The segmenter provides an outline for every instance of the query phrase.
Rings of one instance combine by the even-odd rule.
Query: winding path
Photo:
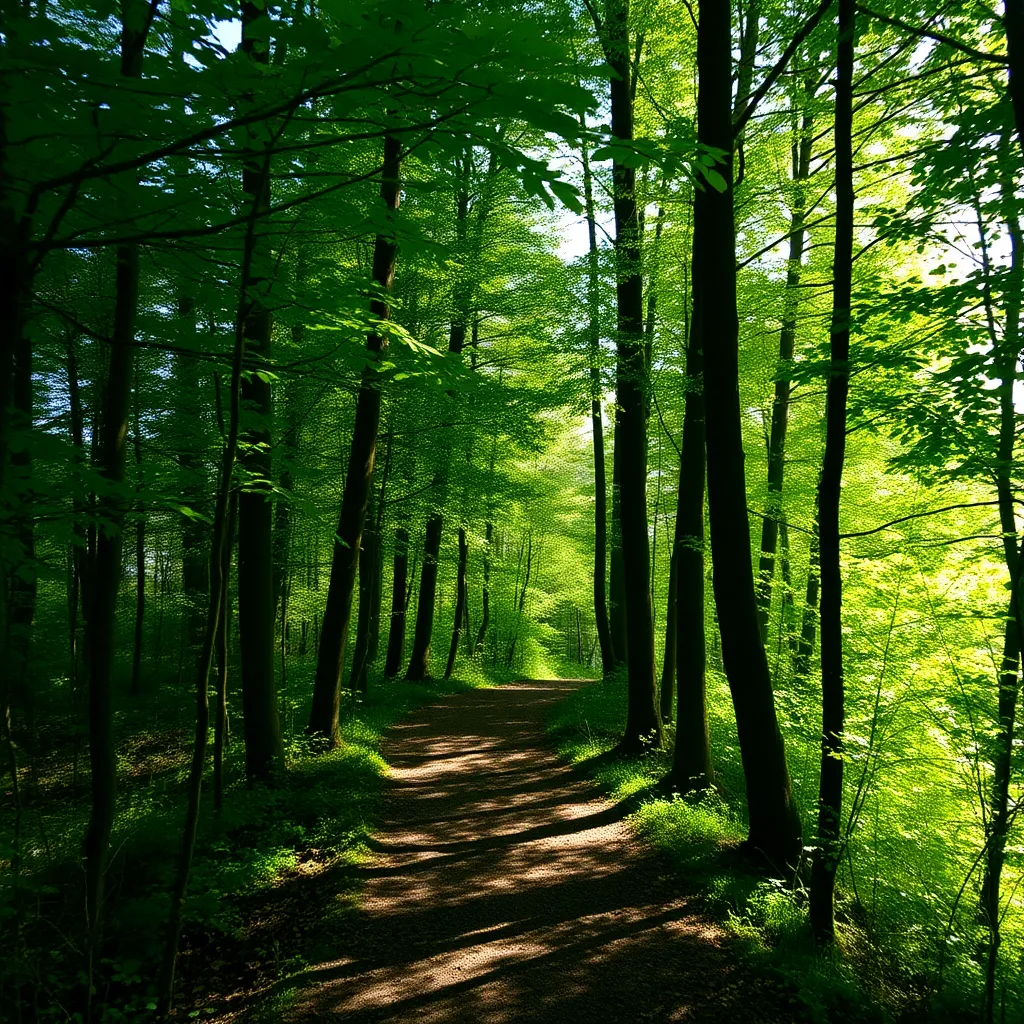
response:
[[[384,751],[393,768],[374,859],[363,869],[365,889],[351,944],[335,960],[312,967],[285,1018],[290,1021],[401,1022],[509,1022],[714,1021],[728,1024],[779,1019],[759,1009],[719,930],[673,889],[661,859],[637,840],[616,808],[555,754],[543,731],[547,712],[581,683],[560,680],[522,683],[444,697],[413,712],[389,730]]]

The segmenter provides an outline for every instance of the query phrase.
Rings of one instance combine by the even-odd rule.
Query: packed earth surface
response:
[[[787,998],[767,981],[747,978],[723,931],[701,914],[694,898],[681,895],[661,857],[640,842],[624,819],[627,810],[602,798],[580,772],[559,760],[544,732],[546,714],[582,682],[553,680],[524,682],[447,696],[414,711],[391,728],[383,748],[392,770],[373,858],[364,866],[364,894],[336,957],[313,965],[300,976],[298,991],[276,1012],[283,1020],[408,1021],[768,1021],[794,1019],[780,1007]]]

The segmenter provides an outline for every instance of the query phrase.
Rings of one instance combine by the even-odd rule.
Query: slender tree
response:
[[[843,789],[844,681],[842,639],[842,581],[840,539],[841,487],[846,444],[849,377],[854,211],[853,160],[853,110],[855,26],[855,0],[838,0],[837,63],[835,117],[836,228],[833,267],[833,300],[830,361],[826,403],[826,441],[818,493],[821,572],[821,622],[822,740],[817,835],[812,864],[810,916],[812,930],[818,943],[830,943],[834,938],[834,894],[836,873],[841,854],[840,829]]]
[[[707,441],[707,474],[714,585],[724,664],[733,700],[747,792],[749,819],[749,845],[779,870],[795,869],[801,853],[802,839],[798,812],[792,795],[783,742],[776,715],[767,658],[760,637],[751,560],[739,394],[735,235],[732,178],[733,132],[731,110],[731,10],[728,0],[703,0],[698,26],[698,139],[701,145],[722,156],[716,175],[696,193],[694,260],[700,270],[695,281],[700,311],[695,313],[695,332],[700,338],[703,356]]]
[[[355,421],[333,555],[329,590],[322,623],[312,707],[308,727],[310,733],[325,739],[332,747],[340,741],[339,726],[340,690],[360,546],[373,474],[381,407],[380,385],[374,366],[365,370],[355,410]],[[380,295],[371,302],[371,312],[380,325],[367,335],[367,349],[378,360],[389,344],[385,328],[391,315],[388,300],[393,284],[397,254],[397,242],[393,232],[377,234],[374,246],[373,279]],[[397,137],[385,137],[380,196],[390,218],[396,217],[400,202],[401,147]]]

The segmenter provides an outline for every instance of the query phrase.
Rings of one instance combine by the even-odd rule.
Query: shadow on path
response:
[[[582,683],[546,680],[475,691],[444,698],[418,710],[389,730],[383,750],[393,769],[373,858],[360,872],[366,882],[361,907],[334,958],[314,965],[288,983],[302,986],[281,1019],[289,1021],[402,1022],[532,1022],[677,1021],[760,1022],[779,1018],[759,1008],[719,930],[673,889],[660,858],[638,842],[623,820],[627,808],[608,804],[579,773],[561,763],[546,741],[543,724],[550,707]]]

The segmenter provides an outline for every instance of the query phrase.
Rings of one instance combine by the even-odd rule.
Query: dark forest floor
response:
[[[307,967],[275,986],[239,999],[221,1020],[254,1021],[345,1020],[350,1023],[375,1021],[665,1021],[776,1022],[801,1020],[801,1008],[785,984],[752,976],[729,938],[681,888],[665,858],[643,843],[624,820],[628,808],[602,798],[592,783],[558,757],[544,728],[550,710],[583,683],[560,680],[522,683],[441,696],[399,720],[386,735],[382,752],[392,767],[371,860],[355,870],[361,893],[353,909],[349,884],[343,901],[332,892],[330,872],[280,892],[283,928],[303,922],[318,936],[304,957]]]

